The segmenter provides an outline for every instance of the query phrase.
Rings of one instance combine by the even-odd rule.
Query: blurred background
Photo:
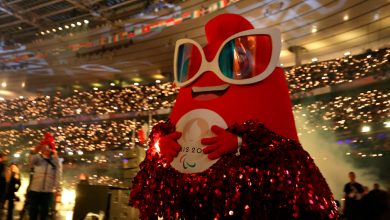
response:
[[[55,138],[56,146],[64,165],[64,173],[61,218],[71,219],[76,196],[75,187],[82,173],[88,174],[90,184],[118,187],[126,194],[144,156],[151,127],[160,120],[166,120],[175,101],[177,89],[173,84],[173,51],[176,40],[183,38],[192,38],[202,45],[206,44],[204,26],[207,21],[220,13],[234,13],[243,15],[258,28],[272,27],[280,29],[282,34],[282,47],[280,61],[288,81],[299,136],[303,146],[312,156],[327,180],[337,200],[342,200],[344,184],[348,182],[348,171],[356,172],[358,182],[372,189],[373,183],[379,182],[383,190],[390,186],[390,175],[388,171],[390,160],[390,47],[390,1],[376,0],[369,1],[331,0],[262,0],[87,0],[83,1],[67,0],[0,0],[0,151],[7,155],[8,161],[18,164],[22,171],[22,187],[17,193],[22,199],[29,181],[27,157],[31,148],[37,144],[45,132],[51,132]],[[18,211],[23,205],[23,199],[17,206]],[[119,200],[125,208],[128,201]]]

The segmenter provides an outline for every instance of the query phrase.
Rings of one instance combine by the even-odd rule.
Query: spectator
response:
[[[32,181],[30,184],[30,190],[29,194],[30,198],[30,204],[29,210],[30,220],[37,220],[39,215],[41,220],[46,220],[49,214],[49,208],[51,207],[51,203],[56,200],[54,198],[54,193],[61,192],[60,186],[60,182],[62,174],[62,165],[55,150],[54,141],[53,137],[49,134],[45,134],[45,139],[38,144],[31,152],[30,161],[30,165],[34,168],[34,173],[32,177]]]
[[[347,220],[356,220],[360,219],[360,199],[362,198],[362,194],[364,191],[363,187],[360,183],[356,182],[356,176],[354,172],[349,172],[349,176],[350,182],[346,184],[345,183],[344,189],[345,197],[344,195],[345,200],[344,209],[344,215]]]
[[[7,220],[11,220],[13,219],[14,201],[16,197],[15,196],[15,192],[17,192],[20,187],[21,183],[20,176],[20,172],[18,166],[14,163],[13,163],[8,167],[7,174],[7,186],[6,199],[8,202],[8,207]]]
[[[5,165],[6,158],[5,154],[4,154],[0,152],[0,219],[4,205],[6,194],[5,195],[6,189],[6,163]]]
[[[385,191],[380,189],[380,185],[377,183],[374,184],[374,189],[369,192],[366,197],[367,197],[367,201],[368,215],[367,215],[370,219],[371,220],[380,220],[385,219],[384,216],[388,209],[388,193]]]

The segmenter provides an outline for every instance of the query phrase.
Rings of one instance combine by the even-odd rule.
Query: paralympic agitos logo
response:
[[[211,125],[217,125],[226,128],[227,126],[225,122],[220,115],[217,114],[217,113],[207,109],[197,109],[189,112],[184,115],[180,119],[176,125],[176,130],[182,133],[182,135],[178,142],[182,148],[177,157],[172,161],[171,166],[177,170],[183,173],[197,173],[201,172],[205,170],[214,164],[218,160],[212,160],[208,159],[207,155],[203,153],[203,148],[206,147],[201,144],[201,139],[214,136],[213,132],[211,130]]]

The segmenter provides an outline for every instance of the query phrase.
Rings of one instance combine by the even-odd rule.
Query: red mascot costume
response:
[[[208,44],[203,48],[195,41],[188,39],[179,40],[176,45],[174,64],[175,84],[181,87],[168,122],[160,123],[153,127],[150,137],[150,148],[133,183],[130,204],[139,209],[141,219],[155,219],[159,216],[168,219],[332,219],[338,218],[332,195],[325,180],[307,152],[302,149],[298,139],[292,112],[287,83],[282,69],[277,66],[280,50],[280,33],[273,29],[256,29],[242,16],[231,14],[224,14],[216,17],[207,23],[205,28]]]

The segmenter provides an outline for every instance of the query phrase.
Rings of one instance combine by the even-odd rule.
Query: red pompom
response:
[[[56,149],[54,141],[54,138],[51,133],[48,132],[44,134],[44,139],[39,143],[42,145],[49,145],[51,149],[51,150],[55,151]]]

